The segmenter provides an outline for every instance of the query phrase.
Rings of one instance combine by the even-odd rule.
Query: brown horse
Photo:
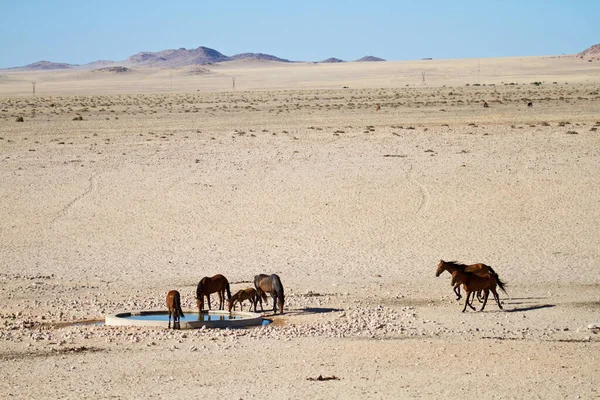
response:
[[[458,267],[463,269],[464,272],[472,273],[484,277],[487,275],[495,275],[497,279],[498,276],[494,270],[490,266],[481,263],[469,265],[460,264],[455,262],[448,262]],[[461,282],[453,276],[451,283],[453,287],[454,291],[457,296],[457,300],[461,300],[460,288]],[[444,271],[443,264],[447,262],[441,260],[436,271],[436,278]],[[480,301],[482,300],[481,295],[481,291],[477,291],[477,296]]]
[[[275,274],[269,275],[263,274],[255,275],[254,284],[256,290],[261,298],[266,301],[267,299],[266,293],[270,294],[273,300],[273,313],[277,313],[277,305],[279,305],[280,313],[283,313],[284,302],[285,300],[284,289],[279,276]],[[262,300],[261,303],[261,310],[264,311],[262,307]]]
[[[496,288],[497,284],[503,292],[507,294],[505,288],[505,283],[501,281],[499,277],[495,272],[482,275],[482,276],[466,271],[468,266],[452,262],[446,262],[441,259],[436,274],[438,276],[444,271],[449,271],[452,275],[452,280],[461,282],[466,293],[466,298],[464,307],[462,312],[465,312],[467,305],[474,310],[476,310],[469,301],[471,293],[482,290],[484,291],[484,300],[480,311],[483,311],[487,302],[489,291],[492,291],[495,300],[500,309],[502,308]]]
[[[180,294],[177,290],[172,290],[168,292],[166,299],[166,303],[168,308],[168,328],[171,329],[171,316],[173,316],[173,329],[180,329],[180,318],[185,317],[183,312],[181,308],[180,298]]]
[[[219,298],[219,310],[223,310],[225,301],[225,291],[227,294],[228,301],[231,297],[230,287],[228,280],[222,275],[219,274],[212,277],[205,277],[201,279],[197,286],[196,295],[196,300],[199,312],[200,314],[204,306],[204,296],[206,296],[209,310],[211,309],[210,296],[211,293],[217,293]]]
[[[254,312],[257,312],[257,304],[261,299],[256,289],[252,288],[248,288],[246,289],[240,290],[233,295],[228,302],[228,310],[230,313],[233,307],[235,310],[235,302],[239,302],[241,311],[243,311],[243,301],[248,300],[250,301],[250,309],[254,304]],[[262,301],[261,304],[262,307]]]

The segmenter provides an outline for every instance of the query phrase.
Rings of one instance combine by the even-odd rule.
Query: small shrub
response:
[[[23,117],[17,117],[15,121],[18,122],[24,122],[24,121]]]

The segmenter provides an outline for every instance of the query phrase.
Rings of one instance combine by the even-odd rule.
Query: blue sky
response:
[[[372,55],[391,60],[420,59],[424,57],[443,58],[461,58],[567,54],[576,53],[600,41],[600,0],[507,0],[451,1],[447,0],[397,1],[259,1],[196,0],[192,1],[80,0],[74,1],[0,0],[0,68],[19,66],[42,60],[80,64],[102,59],[120,61],[140,51],[157,51],[170,48],[207,46],[228,55],[244,52],[262,52],[293,60],[318,61],[330,57],[354,60],[366,55]]]

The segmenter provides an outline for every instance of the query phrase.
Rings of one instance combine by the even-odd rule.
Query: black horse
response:
[[[284,288],[278,275],[274,274],[271,275],[261,274],[254,277],[254,285],[261,299],[261,310],[264,311],[262,304],[262,300],[267,301],[266,293],[270,294],[273,300],[273,313],[277,313],[277,305],[279,305],[280,313],[283,314],[284,300]]]

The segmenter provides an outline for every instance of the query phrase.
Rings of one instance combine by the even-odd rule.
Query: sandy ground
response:
[[[540,58],[480,60],[487,73],[472,72],[475,60],[329,65],[231,64],[211,67],[208,73],[144,70],[125,77],[81,71],[57,72],[0,72],[0,320],[0,393],[3,398],[164,398],[168,396],[222,396],[228,398],[458,398],[597,398],[599,339],[589,325],[600,322],[599,240],[600,236],[600,65],[570,58]],[[223,273],[237,290],[248,286],[255,273],[279,273],[286,290],[286,310],[268,326],[252,329],[179,331],[72,324],[124,310],[162,308],[167,290],[180,290],[186,308],[194,307],[194,289],[200,277]],[[501,293],[504,311],[489,301],[485,311],[461,313],[463,303],[455,300],[448,275],[434,276],[439,259],[489,263],[508,284],[508,295]],[[427,86],[420,85],[422,63],[439,69]],[[38,96],[21,92],[37,79]],[[238,91],[221,88],[235,75]],[[174,93],[159,89],[173,76]],[[336,379],[314,382],[319,375]]]

